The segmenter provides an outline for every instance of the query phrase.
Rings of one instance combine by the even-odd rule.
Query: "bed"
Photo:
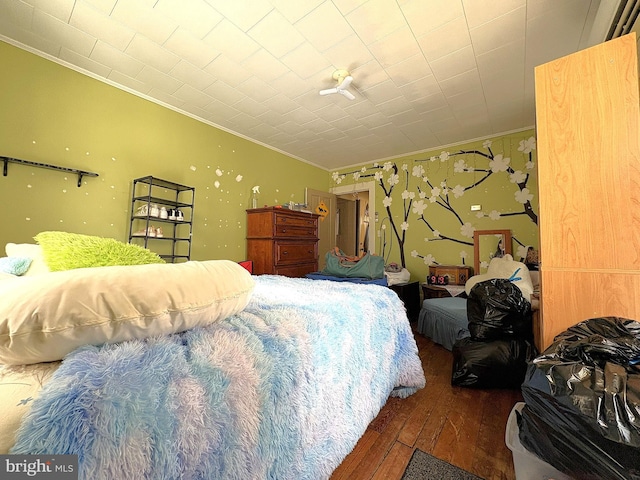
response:
[[[326,479],[350,452],[390,395],[405,398],[426,385],[414,338],[401,301],[394,292],[381,286],[270,276],[254,276],[232,261],[220,260],[188,263],[90,267],[0,280],[0,402],[0,454],[78,454],[80,479],[146,478],[150,479],[191,478],[237,479],[241,478]]]
[[[417,331],[447,349],[452,350],[455,343],[460,340],[471,336],[468,327],[467,306],[467,297],[471,290],[477,283],[495,278],[509,278],[521,290],[526,299],[531,301],[533,311],[539,309],[539,272],[529,270],[524,263],[514,261],[511,255],[493,258],[486,273],[471,277],[465,284],[465,296],[425,299],[419,314]]]
[[[466,297],[448,297],[444,298],[440,298],[424,299],[419,315],[417,331],[447,349],[451,351],[454,345],[457,341],[470,336],[468,328],[467,309],[467,301]]]

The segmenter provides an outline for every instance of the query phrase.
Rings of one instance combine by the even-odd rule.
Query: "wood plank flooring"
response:
[[[330,480],[400,480],[415,448],[422,450],[488,480],[514,480],[515,476],[511,452],[505,444],[504,438],[506,423],[510,412],[515,403],[523,400],[520,390],[482,390],[454,387],[450,384],[453,359],[452,353],[418,333],[414,332],[427,382],[425,388],[406,399],[390,398],[377,417],[373,420],[352,452],[334,472]]]

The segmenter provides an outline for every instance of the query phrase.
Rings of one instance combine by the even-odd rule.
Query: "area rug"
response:
[[[435,457],[416,448],[402,477],[402,480],[425,480],[429,479],[466,480],[483,480],[482,478],[468,472]]]

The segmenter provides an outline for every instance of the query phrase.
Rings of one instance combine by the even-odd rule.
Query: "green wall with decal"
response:
[[[386,263],[395,262],[403,265],[412,273],[412,278],[424,281],[430,264],[473,266],[473,230],[511,229],[513,237],[514,259],[524,258],[528,245],[538,249],[538,211],[535,138],[533,129],[438,150],[338,171],[332,173],[333,186],[343,187],[352,184],[374,181],[376,185],[377,236],[375,251],[386,258]]]
[[[3,212],[0,233],[0,251],[9,242],[33,242],[33,237],[42,230],[59,230],[115,238],[126,242],[128,236],[132,179],[149,175],[196,187],[192,258],[196,260],[223,258],[241,260],[246,254],[246,226],[245,209],[249,207],[252,186],[260,185],[260,204],[273,204],[304,201],[305,187],[328,191],[332,180],[326,171],[208,125],[0,41],[0,61],[3,73],[0,77],[0,156],[10,157],[96,172],[99,178],[84,177],[79,188],[76,175],[15,164],[8,164],[8,176],[0,178],[0,200]]]

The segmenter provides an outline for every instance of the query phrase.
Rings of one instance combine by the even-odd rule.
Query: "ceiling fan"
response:
[[[333,73],[332,78],[338,82],[337,86],[333,88],[321,90],[319,93],[321,96],[338,93],[344,96],[350,100],[354,100],[355,96],[351,92],[347,90],[354,78],[350,76],[348,71],[344,70],[337,70]]]

